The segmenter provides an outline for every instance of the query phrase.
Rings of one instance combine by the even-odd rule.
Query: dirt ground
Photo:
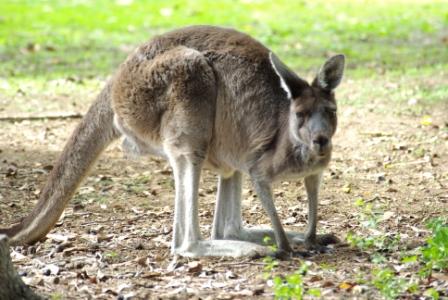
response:
[[[11,252],[15,265],[25,281],[41,294],[52,295],[53,299],[120,299],[171,298],[232,299],[273,298],[271,283],[263,278],[264,260],[212,258],[196,259],[180,259],[173,264],[169,251],[172,230],[173,208],[173,183],[169,166],[163,161],[151,158],[134,161],[124,158],[118,143],[109,147],[67,208],[63,217],[47,238],[31,247],[17,247]],[[380,206],[388,216],[378,229],[387,234],[400,234],[402,250],[420,245],[428,234],[425,224],[431,218],[448,215],[448,107],[447,102],[431,106],[409,103],[394,104],[378,98],[367,105],[339,105],[339,128],[334,141],[335,145],[333,159],[325,175],[320,198],[319,217],[319,233],[334,232],[344,241],[349,231],[360,234],[359,209],[353,204],[358,199]],[[0,225],[10,224],[27,213],[36,202],[47,175],[66,140],[79,120],[0,121]],[[377,298],[376,292],[358,283],[360,278],[369,279],[370,270],[375,267],[368,254],[343,244],[335,246],[330,253],[316,254],[306,260],[310,262],[304,285],[319,288],[324,298]],[[275,190],[276,205],[287,229],[303,231],[306,224],[306,200],[302,182],[298,180],[277,183]],[[204,170],[200,192],[200,221],[204,237],[208,237],[210,233],[217,179],[215,174]],[[250,186],[246,180],[243,198],[244,218],[248,226],[269,225],[268,220]],[[281,261],[276,273],[282,274],[293,273],[302,261],[297,258],[289,261]],[[398,253],[386,253],[388,257],[394,257]]]

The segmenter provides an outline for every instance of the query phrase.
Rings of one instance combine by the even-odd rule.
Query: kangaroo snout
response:
[[[328,154],[331,149],[331,143],[329,138],[325,136],[321,135],[317,135],[313,140],[313,150],[320,156],[324,156],[327,154]]]

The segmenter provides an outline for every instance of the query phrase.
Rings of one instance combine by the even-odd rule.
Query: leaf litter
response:
[[[107,150],[68,206],[58,224],[44,240],[30,247],[15,247],[12,251],[12,258],[24,281],[43,295],[60,295],[66,299],[190,299],[228,299],[273,298],[272,285],[263,278],[264,264],[262,260],[215,258],[190,259],[182,258],[173,259],[170,253],[173,211],[173,182],[169,166],[162,160],[152,158],[144,159],[145,163],[124,159],[117,142]],[[377,236],[401,236],[401,242],[396,249],[382,253],[397,273],[404,278],[413,272],[412,266],[400,264],[399,252],[423,245],[429,233],[424,224],[431,218],[448,215],[448,125],[445,118],[448,113],[448,107],[441,105],[425,110],[424,114],[410,113],[395,113],[391,104],[387,104],[390,112],[361,108],[343,110],[340,116],[340,125],[334,142],[335,146],[333,160],[325,176],[320,198],[319,219],[319,232],[336,232],[343,242],[349,231],[357,233],[363,231],[359,224],[359,211],[355,204],[357,198],[384,208],[381,225],[372,232]],[[0,219],[2,225],[9,224],[23,216],[34,206],[54,161],[77,120],[3,122],[0,134]],[[307,259],[311,264],[308,276],[304,278],[306,286],[320,289],[324,298],[376,298],[378,294],[369,283],[372,279],[371,271],[378,266],[367,252],[343,244],[334,246],[330,253],[317,254]],[[306,197],[300,180],[278,183],[275,189],[276,205],[285,227],[291,230],[304,231],[306,223]],[[213,215],[217,177],[205,170],[200,185],[200,218],[203,237],[209,237]],[[243,194],[243,217],[250,226],[269,225],[269,221],[249,183],[245,182]],[[447,274],[443,272],[434,272],[429,282],[420,286],[440,288],[448,287]],[[277,272],[285,274],[292,273],[299,268],[299,260],[280,261]]]

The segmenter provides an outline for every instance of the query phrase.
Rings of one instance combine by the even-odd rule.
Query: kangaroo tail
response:
[[[44,237],[52,228],[63,212],[65,207],[75,192],[80,183],[103,150],[114,140],[118,138],[121,134],[115,128],[113,123],[114,113],[111,107],[111,83],[108,83],[102,91],[85,116],[75,130],[66,144],[63,151],[55,165],[43,189],[37,204],[31,212],[18,223],[8,228],[0,228],[0,234],[5,234],[10,237],[10,243],[13,245],[24,244],[32,244]]]

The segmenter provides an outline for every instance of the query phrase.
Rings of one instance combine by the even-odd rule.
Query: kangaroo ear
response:
[[[345,56],[341,54],[332,57],[327,60],[321,68],[313,82],[313,85],[325,90],[330,91],[336,88],[340,83],[343,77],[344,70],[345,66]]]
[[[280,84],[287,94],[289,98],[294,98],[298,97],[305,88],[310,86],[306,81],[302,79],[293,71],[286,66],[274,53],[270,52],[270,56],[269,56],[271,64],[274,70],[280,79]]]

